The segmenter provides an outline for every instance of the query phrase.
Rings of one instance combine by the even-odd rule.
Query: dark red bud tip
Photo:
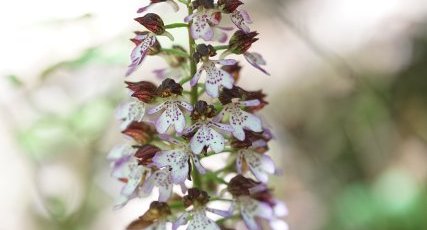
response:
[[[231,13],[235,11],[239,6],[243,4],[241,1],[237,0],[219,0],[218,3],[218,7],[219,5],[222,9],[222,12],[227,13]]]
[[[186,207],[187,207],[191,205],[199,206],[203,206],[208,203],[210,198],[207,192],[200,190],[197,188],[192,188],[188,190],[188,194],[187,195],[183,197],[183,202]]]
[[[242,54],[246,52],[251,46],[251,45],[259,39],[255,37],[259,34],[258,33],[254,31],[255,32],[246,33],[241,30],[239,30],[234,33],[230,39],[229,43],[229,47],[228,50],[235,54]]]
[[[196,103],[192,112],[191,115],[192,120],[197,120],[201,119],[210,118],[214,117],[216,115],[216,111],[213,105],[208,105],[207,102],[201,100]]]
[[[132,97],[134,97],[146,103],[151,103],[152,101],[156,96],[156,92],[157,88],[153,83],[146,81],[142,81],[138,82],[125,82],[130,90],[133,91]]]
[[[244,196],[248,196],[252,193],[250,193],[250,189],[261,184],[261,183],[245,177],[239,174],[230,180],[227,189],[234,197]]]
[[[165,27],[163,21],[160,17],[159,15],[153,13],[149,13],[142,17],[135,18],[135,21],[139,22],[141,24],[149,30],[154,33],[158,35],[160,35],[164,33],[165,31]]]
[[[146,122],[139,122],[133,121],[124,131],[123,129],[122,133],[132,138],[137,142],[143,144],[149,142],[154,136],[157,132],[153,125],[150,124]]]
[[[158,152],[162,150],[153,145],[148,144],[144,144],[146,145],[136,147],[138,148],[138,149],[135,154],[135,156],[138,160],[138,164],[146,166],[152,164],[152,159],[155,155]]]

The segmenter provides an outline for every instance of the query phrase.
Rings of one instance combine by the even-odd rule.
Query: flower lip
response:
[[[242,30],[239,30],[234,33],[230,39],[229,43],[229,47],[228,50],[233,53],[236,54],[242,54],[246,52],[250,48],[253,43],[259,40],[259,39],[255,37],[259,34],[255,31],[247,33]]]
[[[191,115],[192,120],[204,120],[207,118],[211,118],[215,116],[216,115],[216,111],[213,105],[208,105],[207,102],[201,100],[196,103],[192,112]]]
[[[164,33],[165,31],[165,27],[163,21],[160,17],[159,15],[153,13],[149,13],[141,17],[135,18],[135,21],[139,22],[141,24],[149,30],[154,33],[158,35],[160,35]]]
[[[231,13],[235,11],[239,6],[243,4],[241,1],[237,0],[218,0],[218,7],[219,5],[222,9],[222,12],[227,13]]]
[[[182,95],[183,88],[182,87],[180,84],[175,82],[175,80],[168,78],[164,80],[163,81],[156,91],[159,96],[163,98],[169,97],[173,95]]]
[[[186,207],[188,207],[192,205],[195,206],[204,206],[208,203],[210,198],[207,192],[205,191],[200,190],[197,188],[192,188],[188,190],[188,194],[187,195],[183,197],[183,202]]]

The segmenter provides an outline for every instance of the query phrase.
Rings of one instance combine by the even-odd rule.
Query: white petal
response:
[[[188,15],[188,16],[184,18],[184,22],[188,23],[188,22],[192,21],[194,17],[196,14],[194,13],[195,14]]]
[[[143,174],[144,170],[141,165],[137,167],[136,166],[129,176],[126,185],[122,188],[121,193],[123,195],[128,196],[132,194],[140,184]]]
[[[234,137],[235,137],[239,140],[241,141],[245,140],[245,133],[242,126],[238,125],[234,125],[233,127],[234,129],[232,133]]]
[[[227,72],[221,69],[220,70],[222,77],[222,84],[225,88],[230,89],[234,88],[233,87],[234,82],[234,78]]]
[[[260,105],[260,101],[257,99],[253,99],[255,100],[241,101],[239,103],[240,105],[248,107],[256,106]]]
[[[194,130],[198,129],[201,125],[200,123],[196,123],[191,126],[185,129],[184,129],[183,133],[186,134],[192,133]]]
[[[154,107],[151,108],[146,112],[151,115],[152,114],[156,113],[164,109],[166,103],[164,102]]]
[[[270,174],[274,174],[275,172],[275,166],[273,160],[270,158],[271,157],[265,154],[263,154],[262,157],[262,169],[266,172]]]
[[[262,124],[260,119],[254,115],[244,111],[242,111],[242,116],[245,117],[245,118],[242,125],[246,128],[255,132],[259,132],[263,131],[262,128]]]
[[[214,98],[217,98],[219,96],[219,92],[218,92],[219,90],[220,82],[216,83],[212,83],[211,81],[206,81],[205,85],[206,93],[210,96]]]
[[[245,160],[248,165],[250,170],[255,177],[260,181],[264,183],[268,182],[268,173],[264,168],[268,167],[269,163],[267,159],[264,154],[257,153],[251,150],[240,150],[243,152]],[[266,166],[263,165],[266,164]]]
[[[206,170],[201,163],[199,158],[196,156],[194,156],[193,159],[193,163],[197,170],[200,174],[205,174],[206,172]]]
[[[250,28],[248,27],[246,23],[250,23],[250,20],[249,21],[245,21],[245,19],[250,19],[246,11],[235,10],[231,15],[231,19],[234,24],[240,29],[247,33],[248,33],[250,32]]]
[[[208,208],[207,206],[206,210],[210,212],[223,217],[227,217],[231,216],[230,210],[226,211],[212,208]]]
[[[210,135],[209,133],[209,138],[207,141],[209,145],[209,146],[215,153],[219,153],[223,151],[224,149],[224,145],[225,141],[223,137],[223,136],[213,129],[209,129]]]
[[[191,112],[193,110],[193,106],[190,104],[184,101],[178,101],[179,105],[186,109],[186,110]]]
[[[216,223],[212,220],[207,217],[204,212],[198,212],[193,215],[193,219],[191,220],[187,230],[220,230],[220,229]]]
[[[203,66],[199,68],[193,77],[190,82],[190,85],[193,87],[197,84],[204,70],[204,67]]]
[[[189,213],[185,211],[173,224],[173,225],[172,229],[174,230],[178,229],[179,226],[187,224],[187,223],[189,219],[190,215]]]
[[[172,175],[173,183],[178,184],[186,180],[189,170],[188,161],[189,157],[187,153],[180,150],[170,150],[166,151],[162,151],[158,153],[153,157],[153,161],[156,165],[157,167],[161,168],[167,166],[172,168],[171,175]]]
[[[256,216],[263,218],[268,220],[273,218],[274,215],[273,212],[272,208],[267,204],[262,202],[253,200],[256,204],[257,202]]]
[[[208,22],[208,15],[202,14],[196,14],[193,18],[193,22],[191,26],[191,33],[193,38],[196,39],[201,38],[205,40],[206,41],[210,41],[213,39],[214,33]]]
[[[175,106],[175,111],[174,116],[176,116],[172,119],[174,119],[173,123],[174,122],[176,132],[181,133],[182,133],[185,127],[186,121],[184,116],[180,109],[179,110],[178,106]]]
[[[209,131],[205,125],[202,125],[198,130],[194,136],[192,138],[190,142],[191,150],[192,148],[193,153],[198,154],[200,154],[206,144],[206,134],[207,136]]]
[[[267,75],[270,75],[265,69],[260,66],[266,64],[265,61],[260,54],[256,53],[252,53],[246,52],[244,55],[245,59],[253,66],[261,71]]]
[[[232,126],[227,124],[224,124],[216,122],[211,122],[210,124],[213,126],[225,131],[230,132],[232,132],[234,130]]]
[[[269,221],[271,229],[274,230],[289,230],[289,226],[285,221],[278,219],[273,220]]]
[[[171,119],[169,108],[162,113],[162,114],[157,120],[155,125],[156,127],[157,132],[162,133],[160,134],[166,133],[166,132],[170,126],[172,122],[172,117]]]
[[[225,59],[221,60],[213,61],[216,63],[214,64],[229,65],[233,65],[237,63],[237,61],[233,59]]]

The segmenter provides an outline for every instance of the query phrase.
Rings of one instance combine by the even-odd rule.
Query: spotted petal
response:
[[[172,229],[174,230],[178,229],[179,226],[187,224],[188,221],[190,217],[190,213],[188,212],[184,212],[173,224]]]
[[[249,33],[250,31],[250,29],[247,24],[251,24],[252,22],[248,13],[244,10],[235,10],[231,15],[231,19],[234,24],[240,29],[244,31],[245,33]]]
[[[271,208],[268,205],[250,198],[248,197],[244,197],[242,198],[241,199],[241,203],[240,212],[243,219],[246,225],[249,230],[255,230],[259,229],[258,225],[255,220],[255,217],[260,217],[266,219],[270,219],[273,217],[273,213]]]
[[[150,194],[155,186],[159,187],[159,196],[158,201],[162,202],[166,202],[172,195],[172,189],[173,187],[172,178],[168,170],[169,169],[163,169],[155,172],[146,180],[142,188],[143,192],[146,194]]]
[[[126,76],[128,76],[135,72],[141,64],[145,57],[147,53],[149,48],[154,45],[156,41],[156,37],[152,35],[148,35],[150,36],[146,36],[143,40],[139,41],[141,43],[135,47],[132,51],[131,56],[131,63],[126,74]]]
[[[204,211],[198,211],[193,216],[193,218],[190,222],[188,227],[187,230],[220,230],[220,229],[216,223],[212,220],[207,217]]]
[[[240,150],[242,153],[246,162],[248,165],[250,170],[255,177],[260,181],[264,183],[268,182],[268,175],[270,174],[274,174],[275,170],[275,168],[274,163],[270,157],[264,154],[260,154],[251,150]]]
[[[234,80],[230,74],[223,70],[218,68],[215,66],[215,62],[211,61],[204,63],[204,67],[207,73],[206,84],[205,82],[206,90],[207,94],[212,97],[218,97],[219,93],[218,92],[221,85],[225,87],[226,88],[231,89],[233,86]]]
[[[138,9],[137,13],[142,13],[149,9],[152,6],[157,3],[165,2],[163,1],[159,1],[155,2],[151,1],[153,2],[148,5],[139,9]],[[167,0],[166,2],[173,8],[175,12],[179,11],[179,7],[177,3],[172,0]]]
[[[198,39],[201,38],[205,40],[206,41],[210,41],[212,40],[214,36],[214,32],[212,28],[210,27],[209,22],[209,15],[205,13],[196,13],[193,17],[193,22],[191,26],[191,34],[194,39]]]
[[[181,150],[169,150],[167,151],[162,151],[158,153],[153,157],[153,161],[156,165],[157,167],[161,168],[166,166],[171,168],[171,175],[174,183],[176,184],[181,183],[185,181],[188,175],[189,169],[188,161],[189,157],[187,153]]]

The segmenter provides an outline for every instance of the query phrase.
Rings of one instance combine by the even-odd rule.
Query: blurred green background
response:
[[[278,197],[287,203],[291,212],[286,219],[294,230],[354,230],[369,229],[392,230],[416,230],[427,229],[427,50],[427,4],[424,0],[402,1],[302,0],[273,0],[263,1],[247,0],[245,6],[254,20],[252,27],[260,32],[260,39],[251,50],[263,53],[272,76],[267,77],[255,71],[243,61],[242,86],[255,90],[261,88],[267,93],[270,104],[261,114],[275,131],[276,141],[272,147],[272,156],[283,169],[283,176],[273,178],[271,183]],[[116,107],[127,98],[123,82],[131,44],[128,39],[138,27],[132,20],[138,7],[144,5],[148,1],[102,2],[43,0],[39,5],[50,7],[36,12],[32,3],[22,10],[22,0],[5,8],[1,24],[7,34],[0,46],[2,66],[0,70],[0,166],[3,172],[0,177],[1,229],[121,229],[147,209],[145,201],[133,201],[122,210],[112,211],[112,205],[120,190],[120,183],[109,177],[109,165],[105,158],[111,147],[123,141],[114,115]],[[160,58],[150,58],[135,78],[155,80],[151,71],[156,67],[162,67],[166,65]],[[166,6],[156,6],[153,11],[165,13],[165,22],[181,21],[185,13],[175,14]],[[178,32],[177,40],[185,44],[185,31]]]

